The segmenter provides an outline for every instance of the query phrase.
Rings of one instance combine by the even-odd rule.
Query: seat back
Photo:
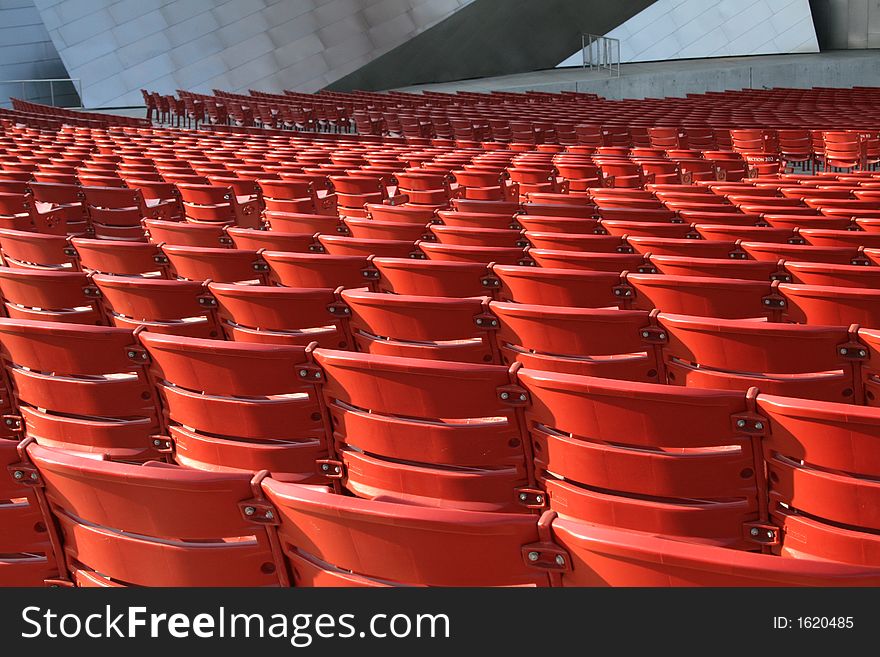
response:
[[[136,461],[160,457],[162,444],[154,444],[154,434],[161,432],[155,397],[145,373],[143,351],[137,347],[131,331],[126,329],[14,319],[0,319],[0,342],[7,371],[14,387],[20,413],[26,425],[27,435],[46,445],[107,456],[114,459]]]
[[[69,270],[17,269],[0,267],[0,290],[7,316],[13,318],[70,323],[100,325],[107,323],[93,286],[86,273]]]
[[[275,561],[265,525],[249,520],[241,510],[254,496],[248,475],[199,471],[185,468],[105,462],[31,443],[27,449],[28,457],[38,472],[53,520],[61,527],[66,571],[61,577],[81,586],[266,586],[288,585],[284,564]],[[233,560],[237,567],[227,567]]]
[[[878,494],[876,480],[880,466],[874,447],[880,433],[880,409],[775,396],[762,394],[757,397],[757,412],[769,420],[771,430],[762,439],[770,484],[770,510],[784,537],[778,550],[782,555],[799,559],[812,558],[862,565],[875,565],[880,543],[877,532],[880,521],[872,498]]]
[[[92,281],[100,291],[103,303],[113,324],[117,326],[132,329],[142,326],[153,332],[207,338],[221,338],[222,334],[214,310],[216,304],[203,283],[195,281],[157,279],[153,278],[96,274],[92,277]]]
[[[663,349],[669,384],[744,391],[755,385],[769,394],[778,394],[830,401],[861,403],[862,395],[859,372],[859,347],[853,346],[854,340],[847,327],[814,326],[770,323],[745,319],[716,319],[660,313],[660,324],[669,339]]]
[[[490,302],[490,310],[499,318],[499,328],[497,337],[502,356],[507,363],[521,362],[524,366],[535,369],[637,381],[657,382],[662,380],[656,327],[652,325],[652,319],[647,311],[610,309],[578,308],[503,302]]]
[[[74,270],[78,269],[76,253],[68,243],[65,237],[58,235],[46,235],[38,233],[4,229],[0,229],[0,255],[2,255],[4,265],[11,268],[61,270]]]
[[[506,390],[511,381],[505,366],[455,363],[336,351],[316,350],[316,359],[324,373],[323,395],[334,427],[338,465],[343,485],[357,496],[370,498],[382,495],[415,503],[480,511],[528,511],[518,500],[517,489],[530,485],[528,449],[520,432],[515,403]],[[448,395],[449,385],[455,385],[456,395]]]
[[[734,418],[747,412],[745,395],[734,392],[684,389],[654,384],[615,381],[522,369],[517,377],[530,396],[526,419],[534,447],[538,475],[547,490],[550,508],[565,516],[607,526],[743,549],[754,549],[744,525],[758,520],[758,489],[751,435],[738,429]]]
[[[217,312],[227,339],[244,342],[271,343],[306,346],[313,341],[326,348],[341,349],[353,348],[349,330],[346,309],[331,289],[309,288],[292,288],[273,286],[210,283],[208,288],[218,304]]]
[[[265,479],[263,483],[265,494],[279,513],[281,523],[278,529],[286,557],[294,574],[295,584],[301,586],[379,586],[410,585],[433,586],[542,586],[548,583],[547,573],[525,566],[522,556],[523,547],[538,541],[534,517],[525,514],[465,511],[424,507],[381,500],[375,501],[332,495],[310,488]],[[461,555],[451,562],[447,556],[454,553]]]
[[[299,375],[304,366],[309,370],[305,348],[301,346],[220,341],[157,334],[147,331],[138,336],[150,356],[150,366],[168,421],[176,462],[197,469],[248,472],[271,471],[276,477],[291,481],[311,482],[317,480],[317,460],[327,458],[327,444],[321,409],[314,379]]]
[[[350,310],[350,324],[357,351],[383,355],[450,361],[481,363],[499,362],[493,333],[498,321],[488,313],[488,297],[475,297],[463,298],[375,293],[358,289],[342,291],[341,297]]]

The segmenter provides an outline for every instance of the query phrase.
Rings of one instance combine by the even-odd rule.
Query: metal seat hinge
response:
[[[512,384],[497,387],[498,396],[501,401],[510,406],[525,406],[528,402],[528,395],[526,390],[520,386]]]
[[[612,292],[614,296],[624,298],[632,298],[634,295],[634,288],[627,284],[623,283],[616,285],[612,286]]]
[[[259,499],[252,499],[243,502],[239,502],[239,509],[245,521],[257,524],[278,526],[280,523],[277,512],[273,506],[265,500]]]
[[[316,461],[318,473],[330,479],[342,479],[345,475],[345,468],[344,463],[338,460],[330,459],[320,459]]]
[[[126,355],[129,360],[143,365],[148,359],[148,355],[145,349],[139,346],[130,346],[126,348]]]
[[[43,486],[43,481],[36,467],[29,463],[21,462],[19,463],[7,466],[8,471],[13,480],[24,486]]]
[[[568,552],[554,544],[550,543],[541,542],[522,546],[522,553],[523,561],[528,567],[544,571],[565,572],[571,572],[571,559]]]
[[[750,412],[745,412],[732,415],[731,420],[734,431],[745,434],[762,436],[767,435],[768,420],[766,417]]]
[[[743,524],[744,536],[747,540],[763,545],[776,546],[781,543],[781,530],[778,526],[757,522],[752,522]]]
[[[23,429],[23,425],[21,416],[13,414],[2,415],[3,426],[8,430],[18,432]]]
[[[482,313],[474,316],[474,321],[475,325],[484,330],[497,330],[499,327],[499,322],[497,317],[490,313]]]
[[[639,330],[639,335],[645,343],[656,344],[666,344],[668,340],[668,336],[665,330],[658,326],[645,326]]]
[[[319,366],[311,364],[301,364],[297,366],[297,374],[300,379],[311,383],[322,382],[324,381],[323,370]]]
[[[534,509],[542,509],[547,507],[547,495],[545,491],[539,489],[523,487],[523,488],[514,489],[518,503],[527,508]]]
[[[157,453],[168,454],[172,453],[173,445],[172,439],[168,436],[156,434],[151,436],[150,437],[151,444]]]

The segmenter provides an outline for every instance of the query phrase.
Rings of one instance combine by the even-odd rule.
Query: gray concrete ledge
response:
[[[749,88],[793,87],[806,88],[817,86],[828,87],[880,86],[880,50],[846,50],[804,54],[752,56],[622,64],[620,77],[611,77],[607,74],[578,68],[553,69],[505,76],[405,87],[400,91],[422,91],[453,92],[458,90],[478,92],[499,91],[517,92],[532,91],[558,92],[573,91],[596,93],[607,98],[682,97],[689,93]]]

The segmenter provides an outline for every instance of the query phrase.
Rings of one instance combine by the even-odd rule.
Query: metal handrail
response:
[[[50,104],[55,107],[55,83],[72,83],[76,92],[77,92],[80,104],[75,107],[82,109],[82,80],[78,78],[45,78],[43,79],[28,79],[6,80],[0,80],[0,86],[10,84],[21,84],[21,98],[28,101],[27,90],[27,84],[36,83],[48,83],[50,94]]]
[[[582,67],[594,70],[606,70],[611,76],[620,77],[620,40],[612,37],[583,33],[582,38],[582,56],[583,60]]]

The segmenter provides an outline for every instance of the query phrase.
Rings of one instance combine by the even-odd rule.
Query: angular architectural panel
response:
[[[84,104],[90,107],[130,106],[142,103],[141,87],[172,94],[177,88],[208,92],[215,88],[246,93],[249,88],[277,92],[287,88],[307,92],[319,90],[396,47],[472,2],[471,0],[119,0],[34,0],[52,39],[71,76],[82,79]]]
[[[605,35],[620,40],[620,61],[624,63],[712,57],[819,52],[819,47],[812,17],[809,0],[659,0]],[[582,53],[578,51],[557,65],[561,67],[582,65]]]
[[[816,24],[820,47],[824,49],[875,49],[880,47],[880,4],[875,0],[810,0]]]
[[[333,84],[331,88],[339,90],[365,89],[379,90],[416,84],[512,74],[551,68],[580,44],[582,33],[604,34],[651,5],[655,0],[477,0],[436,26]]]
[[[3,81],[57,78],[67,78],[68,74],[34,4],[34,0],[0,0],[0,106],[8,105],[8,96],[26,97],[32,101],[50,103],[52,98],[47,84],[32,84],[26,83],[4,84]],[[56,103],[76,104],[76,97],[71,85],[57,87]]]

